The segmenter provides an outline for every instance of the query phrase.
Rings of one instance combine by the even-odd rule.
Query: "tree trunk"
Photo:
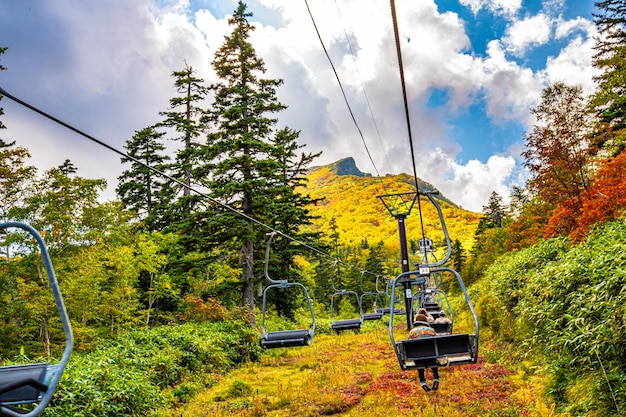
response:
[[[252,325],[256,325],[254,310],[254,270],[253,247],[253,241],[249,239],[242,244],[243,271],[242,274],[242,288],[243,306],[249,310]]]

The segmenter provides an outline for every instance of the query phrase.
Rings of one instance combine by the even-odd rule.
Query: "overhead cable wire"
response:
[[[320,255],[333,259],[349,267],[361,270],[361,269],[337,258],[307,243],[286,234],[250,216],[235,209],[227,204],[223,203],[175,178],[160,170],[151,166],[128,154],[98,139],[63,121],[24,101],[9,93],[0,86],[0,98],[4,96],[25,107],[49,119],[98,144],[123,157],[146,168],[152,172],[165,178],[191,191],[208,200],[218,206],[241,216],[252,223],[261,226],[286,238],[293,242],[302,246]],[[375,273],[367,272],[371,274]]]
[[[348,100],[344,89],[338,74],[321,36],[315,20],[310,8],[307,0],[304,0],[308,12],[315,30],[324,52],[330,64],[340,88],[342,95],[347,106],[351,117],[357,129],[367,153],[368,156],[377,174],[378,178],[380,178],[383,188],[385,188],[381,177],[375,164],[369,149],[367,145],[362,132],[357,122],[351,107]]]
[[[422,214],[421,201],[419,191],[419,184],[416,169],[415,155],[410,118],[410,116],[404,72],[398,25],[395,3],[395,0],[390,0],[390,4],[394,34],[401,85],[402,89],[406,121],[413,169],[413,173],[416,189],[421,228],[423,238],[425,238],[424,222]]]
[[[383,153],[388,166],[391,167],[380,132],[378,125],[374,116],[370,101],[368,96],[361,76],[357,66],[356,61],[357,57],[347,32],[344,27],[344,32],[348,46],[350,52],[354,58],[355,62],[355,70],[357,74],[358,78],[363,90],[363,93],[374,127],[382,149],[383,149]],[[337,0],[335,0],[335,5],[340,19],[343,20],[343,18]]]

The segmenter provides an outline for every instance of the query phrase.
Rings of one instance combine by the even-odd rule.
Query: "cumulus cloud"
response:
[[[465,6],[470,7],[473,13],[477,13],[484,9],[493,13],[497,13],[509,15],[515,15],[521,6],[521,0],[460,0],[460,3]]]
[[[550,40],[552,29],[552,23],[550,18],[546,15],[542,13],[537,15],[526,18],[522,20],[515,21],[512,25],[507,28],[506,33],[502,41],[508,51],[518,56],[522,55],[531,47],[545,44]]]
[[[232,13],[237,1],[218,4],[229,11],[217,14],[214,8],[192,9],[190,1],[114,0],[86,4],[65,0],[51,0],[30,8],[22,2],[9,2],[10,13],[0,12],[0,36],[10,48],[1,61],[10,70],[0,73],[1,86],[120,149],[135,131],[156,122],[173,94],[171,73],[188,64],[209,84],[216,80],[210,61],[230,30],[225,13]],[[467,24],[454,11],[440,12],[434,0],[396,2],[414,146],[417,150],[418,175],[442,190],[448,197],[470,210],[480,210],[493,190],[506,197],[508,185],[518,180],[519,166],[513,154],[460,162],[457,157],[462,150],[457,138],[450,136],[450,116],[460,114],[478,102],[493,124],[515,122],[530,127],[529,108],[537,103],[544,85],[558,79],[584,84],[586,91],[593,89],[591,59],[593,24],[585,19],[566,20],[553,13],[554,4],[540,13],[517,18],[523,4],[518,0],[461,0],[461,4],[478,14],[489,13],[507,22],[503,39],[491,39],[484,55],[473,52]],[[249,0],[249,9],[256,14],[251,41],[266,64],[268,77],[285,80],[277,95],[289,108],[281,114],[279,123],[301,131],[300,139],[309,152],[324,151],[317,163],[328,163],[353,155],[362,171],[386,173],[412,172],[408,138],[389,3],[378,2],[319,0],[309,3],[324,43],[340,77],[367,149],[351,116],[303,2],[290,0]],[[106,154],[97,147],[3,100],[8,137],[31,149],[36,166],[52,167],[72,158],[82,176],[107,178],[112,186],[123,169],[116,154]],[[537,71],[523,64],[526,52],[554,38],[566,44]],[[442,91],[446,98],[436,109],[427,104],[433,91]]]
[[[503,197],[504,203],[508,201],[509,193],[508,186],[501,181],[502,178],[509,178],[516,171],[516,160],[511,156],[493,155],[484,163],[477,160],[471,160],[464,164],[460,164],[440,149],[436,148],[427,157],[424,164],[425,172],[437,173],[437,176],[425,174],[425,178],[432,177],[437,178],[437,186],[442,193],[448,197],[454,196],[453,200],[466,209],[478,212],[482,211],[482,207],[486,204],[492,192],[496,192]],[[445,179],[441,182],[441,173]]]

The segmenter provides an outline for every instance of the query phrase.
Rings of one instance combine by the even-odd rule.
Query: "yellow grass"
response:
[[[323,335],[316,336],[311,347],[275,349],[268,351],[258,363],[250,363],[230,373],[179,409],[166,411],[158,414],[184,417],[225,416],[270,416],[275,417],[298,416],[366,416],[370,417],[409,416],[467,417],[472,416],[521,416],[558,417],[553,408],[541,402],[535,382],[496,363],[486,363],[482,355],[478,364],[440,369],[441,383],[439,390],[427,393],[422,391],[416,371],[401,371],[390,342],[386,327],[381,327],[376,330],[357,334]],[[485,351],[490,348],[486,345],[480,348]]]

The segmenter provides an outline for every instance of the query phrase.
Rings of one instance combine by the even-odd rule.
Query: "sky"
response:
[[[507,202],[512,186],[522,186],[528,175],[523,166],[524,133],[533,127],[532,108],[539,103],[542,89],[558,80],[570,85],[581,85],[585,94],[594,92],[592,57],[596,29],[592,19],[594,0],[395,0],[414,154],[412,159],[389,0],[308,0],[308,4],[354,116],[355,124],[303,0],[248,0],[247,5],[255,28],[249,40],[267,66],[265,77],[283,79],[276,96],[288,108],[279,114],[277,128],[288,127],[299,131],[304,152],[323,152],[313,165],[325,165],[352,156],[361,171],[377,175],[417,172],[417,176],[438,188],[447,197],[467,210],[480,212],[494,190]],[[215,53],[231,30],[227,22],[237,5],[237,0],[2,0],[0,7],[0,46],[9,48],[0,59],[0,86],[7,92],[121,151],[134,133],[161,120],[160,112],[169,110],[169,99],[175,96],[171,74],[189,65],[208,84],[218,81],[211,65]],[[5,97],[0,103],[5,113],[0,138],[30,149],[32,163],[41,173],[70,159],[84,178],[106,178],[109,186],[103,197],[114,200],[118,176],[129,167],[121,164],[119,155],[68,130]]]

